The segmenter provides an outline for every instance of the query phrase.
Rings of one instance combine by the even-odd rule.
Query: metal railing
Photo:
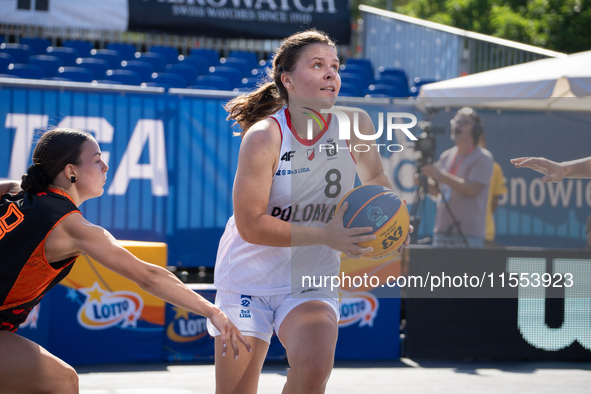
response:
[[[411,80],[416,77],[422,78],[447,79],[549,57],[565,57],[565,54],[507,40],[468,31],[362,5],[358,8],[362,11],[363,27],[361,42],[363,46],[362,56],[370,59],[376,68],[383,67],[399,67],[405,69]]]

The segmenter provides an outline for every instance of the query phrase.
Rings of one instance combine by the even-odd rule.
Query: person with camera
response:
[[[478,142],[484,130],[479,115],[471,108],[466,107],[459,110],[456,115],[451,121],[451,137],[454,142],[455,146],[443,152],[436,164],[427,164],[421,167],[421,174],[427,177],[429,194],[437,198],[437,207],[434,228],[433,247],[459,247],[482,248],[484,244],[486,224],[486,213],[489,184],[493,169],[493,162],[492,155],[485,149],[478,146]],[[420,183],[418,175],[414,183]]]

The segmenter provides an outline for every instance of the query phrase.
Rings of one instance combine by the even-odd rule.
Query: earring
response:
[[[72,176],[70,177],[71,183],[75,183],[76,181],[76,177],[74,176]]]

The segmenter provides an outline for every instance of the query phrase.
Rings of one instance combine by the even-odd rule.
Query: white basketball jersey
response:
[[[288,221],[293,225],[318,227],[325,226],[334,215],[338,204],[342,197],[353,188],[356,174],[355,164],[347,141],[339,141],[337,119],[332,122],[328,116],[328,129],[321,131],[314,140],[303,140],[292,130],[288,110],[285,108],[270,117],[278,123],[282,136],[279,165],[273,178],[269,201],[266,213],[280,220]],[[249,295],[272,295],[292,293],[292,286],[296,289],[301,286],[302,276],[322,276],[339,275],[340,253],[326,246],[318,245],[295,247],[274,247],[252,244],[244,241],[239,235],[233,215],[228,221],[225,231],[220,241],[215,268],[215,286],[220,290]]]

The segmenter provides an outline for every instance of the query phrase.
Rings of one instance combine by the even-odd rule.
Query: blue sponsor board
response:
[[[94,289],[99,300],[90,300],[89,294],[85,294],[84,290],[58,285],[44,297],[38,315],[36,327],[30,323],[17,333],[43,346],[50,352],[70,364],[90,364],[136,362],[161,362],[163,327],[138,317],[141,310],[135,310],[130,301],[110,302],[108,292]],[[130,292],[126,292],[129,300],[140,297]],[[127,302],[130,302],[127,308],[120,307]]]
[[[210,336],[207,330],[207,319],[177,307],[170,304],[166,304],[165,332],[163,354],[163,359],[167,361],[213,361],[215,353],[215,342],[214,338]],[[267,360],[286,360],[285,350],[278,339],[276,335],[273,335],[266,359]],[[194,284],[189,286],[195,291],[206,299],[213,303],[215,299],[216,290],[214,286],[209,284]]]
[[[335,360],[395,360],[400,358],[400,323],[401,303],[400,298],[378,298],[374,292],[355,291],[341,294],[340,303],[340,311],[339,332],[335,355]],[[389,289],[389,296],[399,294],[399,288]]]

